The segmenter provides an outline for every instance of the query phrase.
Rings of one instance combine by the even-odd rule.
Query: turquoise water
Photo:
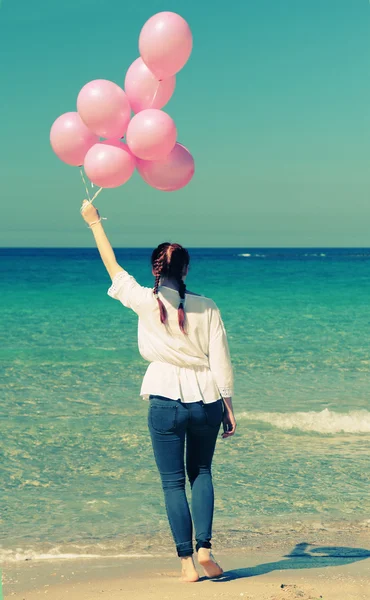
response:
[[[1,438],[1,556],[10,559],[58,555],[116,555],[173,552],[161,490],[152,455],[146,423],[147,403],[138,396],[146,364],[137,351],[137,316],[106,295],[109,279],[96,250],[2,249],[1,254]],[[234,439],[218,442],[214,464],[216,496],[215,537],[231,547],[265,534],[280,536],[306,528],[364,528],[369,526],[370,357],[369,278],[370,250],[296,250],[200,249],[191,251],[192,261],[187,283],[189,290],[211,296],[221,309],[228,333],[236,380],[234,404],[239,426]],[[118,261],[144,285],[152,285],[149,249],[117,250]]]

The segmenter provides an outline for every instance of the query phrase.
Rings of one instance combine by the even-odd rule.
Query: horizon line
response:
[[[216,249],[251,250],[259,250],[263,249],[268,250],[295,250],[318,249],[324,249],[328,250],[335,249],[357,249],[370,250],[370,246],[291,246],[267,246],[262,245],[258,246],[185,246],[189,249],[201,249],[199,250]],[[42,250],[98,250],[97,246],[0,246],[0,251],[5,250],[23,250],[27,249]],[[152,249],[153,245],[148,246],[112,246],[112,248],[117,250],[134,249]]]

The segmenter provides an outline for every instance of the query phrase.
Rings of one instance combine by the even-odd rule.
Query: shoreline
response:
[[[304,515],[290,514],[285,517],[268,517],[259,515],[244,523],[237,518],[223,523],[219,517],[217,526],[213,528],[213,545],[216,552],[220,550],[227,553],[234,553],[246,549],[250,552],[266,552],[278,550],[287,553],[297,544],[304,542],[316,545],[342,545],[352,546],[362,542],[370,548],[370,519],[365,515],[359,515],[355,518],[344,520],[344,516]],[[172,557],[174,552],[174,545],[167,521],[156,531],[138,532],[134,535],[128,532],[113,537],[69,539],[68,541],[45,539],[30,544],[30,537],[23,539],[19,537],[8,540],[8,545],[4,540],[0,547],[0,564],[19,564],[26,561],[75,560],[83,559],[96,560]]]
[[[215,551],[216,556],[224,568],[224,576],[218,580],[209,580],[202,578],[195,584],[184,584],[179,580],[180,562],[175,555],[116,558],[29,560],[2,563],[4,600],[35,600],[45,594],[53,600],[92,600],[103,597],[115,600],[135,596],[135,600],[155,600],[172,599],[175,593],[177,600],[186,600],[200,595],[204,598],[243,598],[247,600],[278,600],[282,599],[319,600],[368,600],[370,585],[370,532],[348,538],[343,531],[343,535],[318,537],[310,542],[303,540],[269,549],[246,547]]]

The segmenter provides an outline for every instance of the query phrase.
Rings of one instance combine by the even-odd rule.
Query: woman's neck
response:
[[[168,287],[177,291],[179,290],[179,285],[177,281],[166,278],[161,278],[160,281],[160,285],[162,285]]]

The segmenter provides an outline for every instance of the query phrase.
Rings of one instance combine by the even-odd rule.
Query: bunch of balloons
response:
[[[177,142],[177,130],[173,119],[162,110],[173,94],[176,83],[176,75],[186,63],[192,51],[192,34],[188,24],[180,15],[172,12],[161,12],[150,18],[142,28],[139,39],[140,57],[135,60],[127,71],[123,88],[111,81],[100,79],[89,82],[81,89],[77,99],[77,112],[68,112],[56,119],[51,128],[50,139],[53,150],[61,160],[70,165],[84,167],[85,172],[92,183],[102,188],[115,188],[127,182],[136,168],[142,177],[150,186],[163,191],[175,191],[188,184],[194,173],[194,159],[186,147]]]

